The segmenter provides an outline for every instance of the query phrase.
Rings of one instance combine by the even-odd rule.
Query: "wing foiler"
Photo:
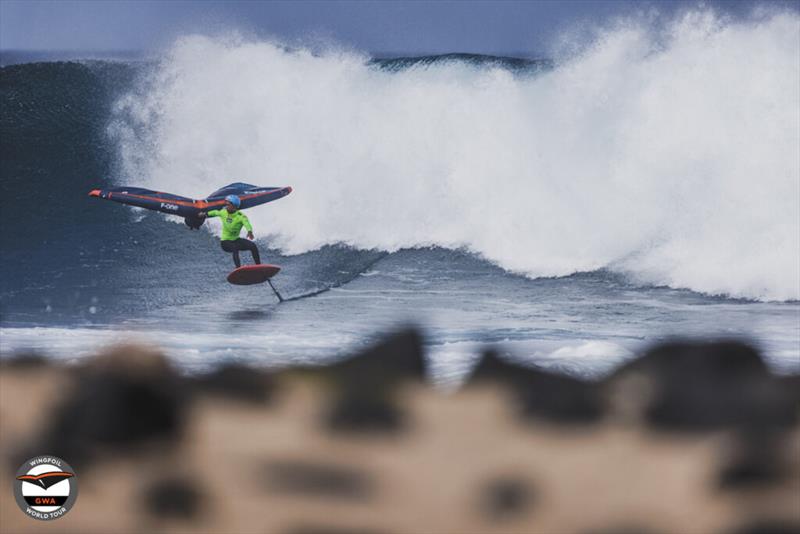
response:
[[[241,203],[240,209],[246,209],[273,201],[281,198],[292,192],[292,188],[288,186],[282,187],[261,187],[245,183],[237,182],[228,185],[214,192],[204,199],[198,200],[167,193],[136,187],[123,186],[107,189],[95,189],[89,192],[89,196],[103,199],[183,217],[187,226],[192,229],[199,229],[205,219],[198,218],[198,213],[212,209],[218,209],[225,205],[225,197],[232,194],[239,196]]]

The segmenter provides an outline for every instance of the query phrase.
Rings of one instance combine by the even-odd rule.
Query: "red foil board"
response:
[[[237,285],[249,285],[262,283],[268,280],[280,271],[280,267],[275,265],[265,264],[247,265],[236,269],[229,274],[227,278],[229,283]]]

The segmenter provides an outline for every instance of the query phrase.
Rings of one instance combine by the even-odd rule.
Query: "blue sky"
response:
[[[576,24],[601,20],[654,7],[667,15],[676,10],[701,4],[695,1],[574,0],[570,1],[367,1],[218,1],[208,0],[136,1],[0,0],[0,50],[85,50],[89,51],[158,50],[179,35],[192,32],[212,34],[234,30],[261,37],[275,37],[289,42],[334,41],[369,52],[415,54],[457,52],[543,54],[556,34]],[[757,2],[750,0],[728,0],[703,3],[736,16],[750,12],[754,6],[765,4],[798,9],[800,0]]]

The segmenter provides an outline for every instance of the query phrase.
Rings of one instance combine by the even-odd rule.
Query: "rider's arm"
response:
[[[247,216],[243,214],[241,214],[242,222],[244,226],[248,232],[252,232],[252,226]]]
[[[242,220],[242,222],[244,226],[247,230],[247,237],[253,241],[254,237],[252,230],[252,226],[250,223],[248,217],[243,214],[241,214]]]
[[[209,217],[218,217],[221,215],[221,211],[223,210],[211,210],[206,213],[206,215]]]

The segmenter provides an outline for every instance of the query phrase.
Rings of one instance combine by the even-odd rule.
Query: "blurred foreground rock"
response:
[[[160,353],[138,347],[117,347],[73,368],[56,365],[33,355],[3,361],[0,370],[0,489],[0,532],[242,532],[288,534],[418,533],[743,533],[800,532],[800,389],[797,377],[773,376],[755,350],[738,342],[672,343],[654,348],[601,382],[587,382],[507,362],[487,352],[465,385],[455,392],[443,393],[426,382],[422,338],[414,330],[396,333],[363,353],[328,367],[265,371],[231,364],[204,376],[181,376]],[[78,474],[80,491],[76,506],[64,518],[49,522],[32,521],[17,508],[11,490],[15,470],[28,456],[54,454],[70,462]]]

